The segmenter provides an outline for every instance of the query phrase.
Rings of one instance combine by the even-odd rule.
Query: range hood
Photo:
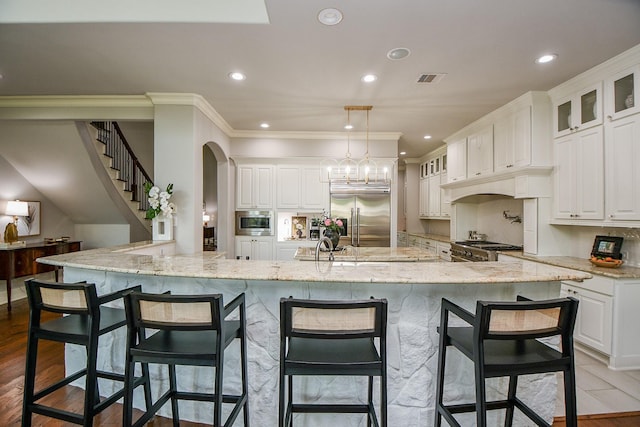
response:
[[[450,200],[454,203],[476,197],[487,199],[492,197],[497,198],[509,197],[514,198],[528,198],[551,197],[552,193],[552,167],[528,167],[519,170],[487,175],[444,184],[441,187],[450,192]]]

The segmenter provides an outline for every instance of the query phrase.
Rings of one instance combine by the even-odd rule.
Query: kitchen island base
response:
[[[160,293],[170,290],[175,294],[223,293],[225,302],[244,292],[246,296],[249,367],[249,402],[251,422],[255,425],[277,426],[279,350],[279,301],[281,297],[320,299],[365,299],[371,296],[388,299],[388,425],[403,426],[433,426],[438,345],[437,327],[439,323],[441,298],[445,297],[473,312],[477,300],[514,300],[519,294],[536,300],[559,297],[560,282],[455,284],[447,283],[371,283],[222,279],[125,273],[70,267],[65,267],[65,281],[85,281],[95,283],[100,294],[140,284],[144,292]],[[361,404],[366,398],[364,378],[315,377],[298,379],[294,401],[337,402],[344,403],[354,399]],[[550,423],[555,413],[557,386],[555,374],[529,376],[520,382],[518,394]],[[463,356],[451,350],[447,356],[447,375],[448,393],[445,397],[446,402],[471,402],[474,398],[473,365]],[[295,426],[366,426],[366,417],[359,414],[298,414],[295,418]],[[125,331],[117,331],[99,344],[114,349],[99,361],[99,369],[113,369],[124,372]],[[188,390],[212,388],[213,371],[204,368],[178,367],[178,387]],[[182,419],[212,423],[212,407],[205,403],[186,402],[179,404]],[[69,372],[84,364],[85,356],[80,347],[68,346],[66,350],[66,367]],[[506,391],[506,378],[487,381],[489,398],[494,398]],[[153,389],[155,394],[167,379],[166,372],[152,369]],[[239,348],[232,348],[224,362],[232,373],[239,362]],[[239,377],[227,375],[224,382],[225,392],[239,391]],[[503,411],[490,411],[490,425],[503,425]],[[464,414],[459,419],[462,425],[473,426],[475,422],[474,414]],[[134,396],[134,407],[143,408],[144,403],[141,394]],[[517,410],[514,426],[526,419],[518,417]],[[170,416],[168,407],[159,412],[164,416]],[[103,389],[107,393],[109,385],[104,384]]]

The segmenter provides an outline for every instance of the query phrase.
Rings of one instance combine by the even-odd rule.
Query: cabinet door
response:
[[[324,210],[329,211],[330,206],[329,197],[329,187],[328,183],[320,181],[321,167],[302,167],[301,172],[302,178],[301,209],[316,209],[319,211]]]
[[[252,259],[257,260],[273,260],[273,247],[272,249],[273,239],[271,238],[258,238],[254,240],[252,248]]]
[[[640,171],[638,166],[640,162],[640,116],[636,115],[614,121],[605,125],[605,137],[606,183],[606,202],[607,220],[640,220]]]
[[[256,166],[254,185],[255,190],[254,195],[256,208],[271,208],[273,205],[272,195],[273,187],[273,166]]]
[[[236,185],[237,189],[237,199],[236,204],[239,209],[249,209],[254,207],[254,168],[251,166],[238,165],[237,181]]]
[[[429,204],[429,178],[420,179],[419,186],[419,192],[420,190],[419,199],[419,216],[424,217],[428,216]]]
[[[457,182],[466,179],[467,175],[467,142],[466,138],[464,138],[447,144],[448,168],[448,182]]]
[[[444,260],[447,261],[451,261],[450,246],[452,246],[448,243],[441,242],[437,242],[436,246],[437,248],[439,258]]]
[[[575,169],[574,136],[570,135],[556,140],[555,147],[555,157],[556,161],[555,168],[555,195],[554,199],[555,213],[555,218],[566,219],[574,218],[575,200],[575,194],[574,194],[576,175]]]
[[[467,172],[467,176],[471,178],[475,176],[485,175],[493,172],[493,125],[473,135],[471,135],[467,138],[467,161],[468,167]]]
[[[451,205],[450,192],[441,187],[440,190],[440,213],[442,217],[450,217]],[[441,185],[448,182],[447,173],[443,172],[440,176]]]
[[[513,127],[513,164],[517,167],[527,166],[531,164],[531,133],[532,135],[531,125],[532,121],[531,116],[531,107],[528,106],[518,111],[514,114],[512,119]]]
[[[300,181],[300,168],[297,166],[293,167],[289,166],[278,166],[276,174],[276,191],[277,207],[281,209],[296,209],[300,207],[300,198],[301,192]]]
[[[640,112],[640,97],[638,93],[640,90],[640,66],[636,66],[622,71],[616,74],[607,80],[605,87],[606,95],[606,112],[608,120],[615,120]]]
[[[604,219],[604,182],[603,137],[602,127],[600,126],[585,131],[579,132],[576,139],[576,209],[575,213],[578,219]]]
[[[431,217],[440,217],[440,173],[432,176],[428,179],[429,183],[429,194],[428,198],[429,202],[428,212]]]
[[[495,171],[498,172],[506,170],[513,167],[515,162],[514,143],[514,131],[513,120],[511,116],[502,118],[494,123],[494,163]]]
[[[251,259],[252,253],[252,238],[248,237],[236,237],[236,245],[235,252],[236,258],[243,259],[247,259],[247,258]]]

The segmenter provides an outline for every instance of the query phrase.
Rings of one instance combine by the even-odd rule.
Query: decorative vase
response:
[[[338,246],[340,237],[339,233],[333,230],[329,229],[325,229],[324,232],[324,236],[328,237],[331,241],[333,246],[332,250],[335,250]]]
[[[165,216],[157,216],[152,219],[152,241],[164,241],[173,240],[173,218]]]

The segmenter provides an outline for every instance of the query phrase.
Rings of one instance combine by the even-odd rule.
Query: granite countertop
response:
[[[504,255],[524,260],[532,261],[549,265],[561,267],[588,273],[595,275],[603,276],[618,279],[640,279],[640,268],[631,266],[623,265],[617,268],[598,267],[592,264],[587,258],[583,258],[560,256],[539,256],[527,254],[520,252],[515,252],[509,251],[508,253],[504,253]]]
[[[434,262],[366,262],[344,261],[322,262],[236,260],[221,258],[214,252],[205,252],[188,255],[159,256],[127,253],[119,246],[114,253],[114,248],[95,249],[36,259],[40,263],[65,267],[136,274],[220,279],[350,283],[404,283],[408,284],[515,283],[589,279],[590,274],[521,259],[506,262],[462,263]]]
[[[425,238],[437,241],[446,243],[450,243],[452,241],[450,237],[450,236],[431,234],[421,233],[407,232],[408,237],[409,236],[415,236],[423,238]]]
[[[439,259],[438,255],[431,251],[422,248],[412,247],[399,247],[395,248],[387,247],[357,247],[349,246],[337,251],[332,252],[336,261],[379,262],[413,262],[436,261]],[[296,252],[294,259],[302,261],[315,261],[315,248],[305,247],[299,247]],[[329,253],[321,251],[319,258],[323,261],[328,261]]]

